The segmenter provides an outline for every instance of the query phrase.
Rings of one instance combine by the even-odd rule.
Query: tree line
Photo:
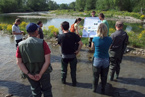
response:
[[[44,11],[60,9],[71,9],[80,11],[91,10],[105,10],[103,11],[112,10],[123,11],[136,12],[140,12],[141,10],[145,11],[145,0],[76,0],[76,1],[69,4],[60,4],[60,5],[55,2],[51,0],[0,0],[0,11],[1,13],[16,12],[22,12],[39,11]]]
[[[103,11],[112,10],[125,11],[134,12],[138,12],[142,10],[144,10],[145,12],[145,0],[83,0],[83,3],[82,0],[76,0],[76,6],[75,6],[77,10],[81,11],[88,10],[94,10],[92,9],[101,10],[105,10]]]
[[[73,2],[69,4],[60,4],[60,5],[55,2],[51,0],[0,0],[0,12],[2,13],[17,12],[23,12],[38,11],[46,11],[50,10],[63,9],[70,9],[74,8],[75,4],[75,2]]]

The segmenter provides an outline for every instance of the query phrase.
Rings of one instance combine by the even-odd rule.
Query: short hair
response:
[[[109,35],[107,35],[108,31],[106,24],[102,23],[101,23],[98,28],[97,33],[97,34],[100,38],[104,38],[105,37]]]
[[[20,18],[18,18],[14,21],[17,22],[21,22]]]
[[[101,13],[98,15],[104,19],[105,17],[103,13]]]
[[[38,21],[37,24],[38,25],[42,23],[42,21]]]
[[[115,26],[119,28],[123,26],[124,25],[122,21],[117,21],[115,25]]]
[[[64,30],[69,30],[69,23],[66,21],[64,21],[61,25]]]
[[[97,13],[94,11],[92,11],[92,13]]]

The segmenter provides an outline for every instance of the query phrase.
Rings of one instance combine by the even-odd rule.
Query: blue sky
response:
[[[75,0],[51,0],[57,2],[57,4],[67,3],[68,4],[74,1],[77,1]]]

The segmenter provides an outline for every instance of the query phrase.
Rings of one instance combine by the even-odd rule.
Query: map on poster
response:
[[[83,33],[82,37],[96,37],[97,36],[97,32],[99,24],[101,24],[102,23],[100,19],[97,17],[86,17],[84,21],[84,26]]]

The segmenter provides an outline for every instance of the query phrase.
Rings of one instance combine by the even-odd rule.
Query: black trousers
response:
[[[91,47],[92,42],[93,38],[89,38],[89,47]]]
[[[67,70],[68,64],[70,64],[71,74],[72,82],[75,83],[76,83],[76,72],[77,62],[77,58],[73,58],[69,59],[62,59],[61,61],[62,67],[62,71],[61,69],[62,73],[62,80],[65,80],[67,76]]]
[[[16,40],[16,49],[18,45],[18,43],[22,41],[22,39],[18,39],[20,40]]]
[[[115,73],[117,78],[118,77],[120,72],[120,65],[122,58],[110,57],[110,77],[112,81],[114,79],[114,75]]]

